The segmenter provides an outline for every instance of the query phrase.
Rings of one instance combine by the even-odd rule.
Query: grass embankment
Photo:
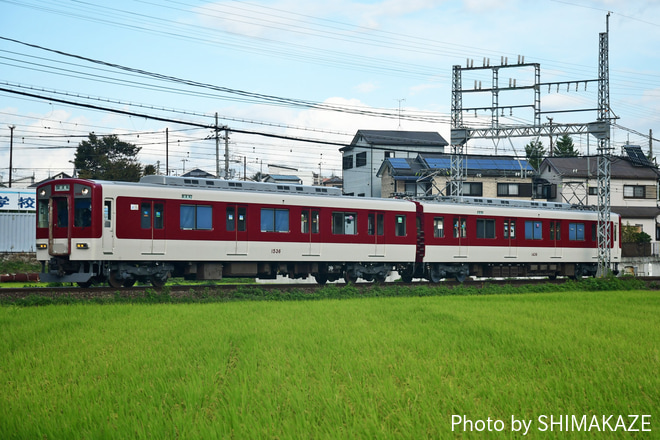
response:
[[[451,427],[452,415],[465,415],[473,420],[502,419],[506,426],[501,433],[472,432],[472,438],[511,437],[511,417],[535,421],[526,437],[580,437],[585,433],[540,432],[537,418],[543,415],[651,414],[653,432],[638,432],[639,438],[650,438],[658,432],[659,383],[660,297],[656,291],[635,291],[538,293],[506,295],[401,297],[311,301],[240,301],[206,304],[80,304],[39,307],[0,306],[0,438],[443,438],[459,436]],[[613,437],[628,437],[620,428]],[[612,433],[594,433],[612,439]]]

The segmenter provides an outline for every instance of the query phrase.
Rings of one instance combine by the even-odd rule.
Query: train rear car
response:
[[[456,202],[449,200],[442,202],[422,202],[423,212],[421,223],[424,239],[424,276],[433,281],[450,277],[462,280],[467,276],[488,277],[516,277],[547,276],[551,278],[559,276],[577,277],[595,275],[598,268],[597,211],[576,209],[567,204],[496,199],[463,198]],[[612,213],[611,226],[611,261],[616,266],[620,261],[620,217]]]

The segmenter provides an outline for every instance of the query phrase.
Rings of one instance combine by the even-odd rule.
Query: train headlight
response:
[[[77,243],[76,246],[77,249],[88,249],[89,247],[87,243]]]
[[[47,244],[43,243],[38,243],[37,245],[37,249],[40,250],[46,250],[47,248]]]

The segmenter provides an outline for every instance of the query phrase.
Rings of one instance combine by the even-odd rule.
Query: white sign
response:
[[[23,188],[19,189],[9,188],[0,188],[0,211],[11,211],[32,212],[36,212],[36,189],[27,189]]]

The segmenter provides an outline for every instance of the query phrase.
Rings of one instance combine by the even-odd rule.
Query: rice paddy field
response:
[[[533,293],[462,296],[384,297],[306,301],[249,301],[179,304],[78,304],[25,307],[4,304],[0,309],[0,439],[95,439],[99,438],[212,439],[283,439],[562,438],[660,438],[660,293],[647,290],[630,291]]]

